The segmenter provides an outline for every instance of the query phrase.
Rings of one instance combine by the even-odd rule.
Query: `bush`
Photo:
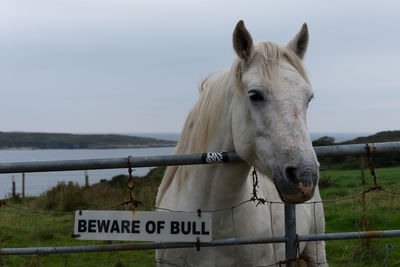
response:
[[[312,141],[312,145],[315,146],[325,146],[334,145],[335,143],[335,139],[334,137],[324,136],[316,140]]]
[[[60,182],[54,187],[49,190],[33,201],[30,208],[36,209],[56,211],[73,211],[81,209],[111,207],[114,209],[125,209],[127,205],[119,205],[120,203],[129,199],[129,190],[127,186],[128,175],[118,175],[109,180],[102,179],[100,182],[87,187],[81,187],[77,184],[72,182]],[[141,205],[138,209],[148,209],[148,206],[153,206],[159,184],[165,171],[165,167],[152,169],[146,177],[135,177],[136,181],[135,191],[135,198],[149,205]]]
[[[120,187],[125,186],[126,188],[128,177],[127,175],[122,174],[120,175],[119,175],[112,177],[111,181],[107,181],[110,186],[118,186]]]
[[[77,183],[69,182],[67,184],[64,182],[59,182],[56,187],[54,187],[50,190],[45,193],[41,198],[42,205],[46,210],[67,211],[72,211],[83,208],[87,208],[88,204],[84,197],[84,190]]]

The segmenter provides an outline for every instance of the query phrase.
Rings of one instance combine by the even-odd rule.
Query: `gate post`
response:
[[[296,265],[296,260],[295,260],[297,255],[296,246],[296,218],[295,205],[293,204],[285,204],[284,206],[285,218],[285,235],[286,239],[285,248],[285,253],[286,261],[291,260],[290,262],[287,262],[286,266],[291,267],[295,267]]]

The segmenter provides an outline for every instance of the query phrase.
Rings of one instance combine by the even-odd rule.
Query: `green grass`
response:
[[[73,229],[73,214],[56,215],[52,214],[36,214],[19,209],[23,207],[34,210],[68,211],[77,209],[109,206],[127,199],[126,176],[118,176],[109,181],[104,181],[88,188],[80,187],[73,184],[61,184],[40,197],[33,198],[9,200],[7,207],[0,207],[0,248],[58,246],[68,246],[121,243],[106,241],[77,241],[70,237]],[[380,191],[375,191],[365,194],[367,217],[365,217],[360,195],[355,198],[324,204],[327,233],[372,230],[389,230],[400,229],[400,195],[393,195]],[[4,256],[0,257],[0,266],[154,266],[154,250],[145,251],[110,252],[98,253],[73,253],[61,255],[48,255]],[[386,251],[389,244],[393,246],[389,253],[389,266],[400,265],[400,239],[393,238],[387,239],[352,240],[326,241],[327,256],[331,266],[383,266],[386,258]],[[373,185],[372,179],[366,169],[365,174],[367,185],[361,185],[360,170],[342,170],[338,171],[321,171],[320,191],[323,199],[337,199],[356,195],[369,188]],[[136,195],[138,199],[143,199],[148,203],[152,203],[164,169],[154,169],[146,179],[138,180]],[[389,190],[400,192],[400,168],[376,169],[378,184]],[[121,205],[118,209],[125,209]]]
[[[75,241],[71,236],[73,229],[73,214],[51,215],[53,214],[34,214],[9,207],[0,209],[0,243],[2,248],[23,247],[44,247],[65,246],[113,244],[122,242],[98,241]],[[110,263],[115,266],[155,266],[151,263],[142,261],[153,261],[154,257],[154,252],[150,250],[145,251],[114,252],[98,253],[75,253],[60,255],[44,255],[38,256],[34,255],[20,256],[6,256],[0,257],[0,266],[6,263],[11,265],[34,266],[65,266],[86,265],[90,263],[98,262],[93,266],[110,266]],[[122,265],[117,263],[125,261],[129,262]],[[13,202],[10,206],[15,205]]]
[[[77,241],[70,237],[73,232],[73,214],[68,214],[68,212],[83,208],[109,207],[128,199],[128,190],[126,186],[127,177],[123,174],[108,181],[103,181],[87,188],[71,183],[61,183],[39,197],[23,199],[10,199],[5,207],[0,207],[0,248],[31,247],[44,247],[90,245],[117,244],[125,242],[101,241]],[[50,255],[0,256],[0,266],[104,266],[155,266],[154,259],[155,259],[154,250],[144,250],[142,251],[108,252],[100,253],[73,253],[61,255]],[[152,203],[165,168],[152,169],[145,179],[137,179],[136,197],[147,203]],[[41,214],[29,212],[20,208],[36,210],[66,213],[67,214]],[[120,205],[109,209],[129,209],[130,207]],[[142,205],[137,210],[148,209]]]
[[[372,191],[365,194],[365,214],[363,209],[362,196],[360,193],[374,185],[373,179],[369,174],[367,169],[365,172],[366,182],[365,186],[361,184],[361,171],[357,170],[335,171],[321,171],[321,178],[322,186],[320,190],[322,199],[337,199],[355,196],[355,198],[331,203],[325,203],[324,206],[327,233],[384,230],[394,230],[400,228],[400,195],[395,195],[379,190]],[[395,238],[386,239],[352,240],[327,241],[326,246],[327,256],[330,260],[330,266],[343,266],[343,261],[353,259],[352,261],[346,262],[346,266],[360,266],[360,261],[363,266],[382,266],[386,258],[386,248],[389,244],[393,246],[400,246],[400,240]],[[377,184],[382,186],[387,190],[400,192],[400,168],[386,168],[384,169],[376,169]],[[400,265],[400,249],[395,248],[390,251],[389,256],[389,266]],[[336,264],[333,259],[338,261]]]

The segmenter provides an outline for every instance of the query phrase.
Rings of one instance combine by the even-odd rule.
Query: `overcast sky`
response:
[[[197,84],[210,73],[228,68],[235,57],[231,41],[232,32],[238,20],[243,18],[255,42],[266,40],[284,44],[290,41],[304,22],[308,23],[310,34],[309,48],[304,62],[316,95],[307,113],[310,132],[375,132],[385,130],[400,130],[400,1],[279,1],[170,1],[73,0],[25,1],[11,0],[0,2],[0,90],[1,94],[0,117],[0,131],[28,131],[90,133],[111,132],[180,132],[187,114],[198,97]]]

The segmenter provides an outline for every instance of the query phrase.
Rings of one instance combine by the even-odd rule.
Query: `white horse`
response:
[[[216,210],[227,208],[213,213],[213,239],[248,237],[284,236],[284,223],[283,204],[275,204],[257,205],[252,201],[234,208],[228,209],[251,198],[253,185],[249,173],[252,166],[258,171],[260,180],[259,196],[275,202],[300,203],[307,201],[320,201],[320,196],[318,188],[319,166],[308,132],[306,122],[306,111],[313,94],[309,81],[302,65],[302,59],[306,51],[308,42],[308,31],[306,23],[287,47],[264,41],[254,47],[251,36],[245,27],[243,21],[239,21],[233,33],[233,46],[237,56],[232,66],[217,77],[205,79],[200,88],[200,98],[187,117],[180,140],[174,153],[179,154],[212,151],[235,151],[245,162],[201,166],[197,165],[168,167],[159,189],[156,202],[158,207],[181,211]],[[258,266],[273,265],[285,259],[284,244],[264,244],[201,248],[200,252],[195,249],[177,249],[157,250],[156,259],[164,263],[182,266]],[[297,234],[323,233],[325,226],[322,203],[297,205]],[[326,262],[324,242],[310,242],[300,244],[300,254],[311,258],[311,265]]]

